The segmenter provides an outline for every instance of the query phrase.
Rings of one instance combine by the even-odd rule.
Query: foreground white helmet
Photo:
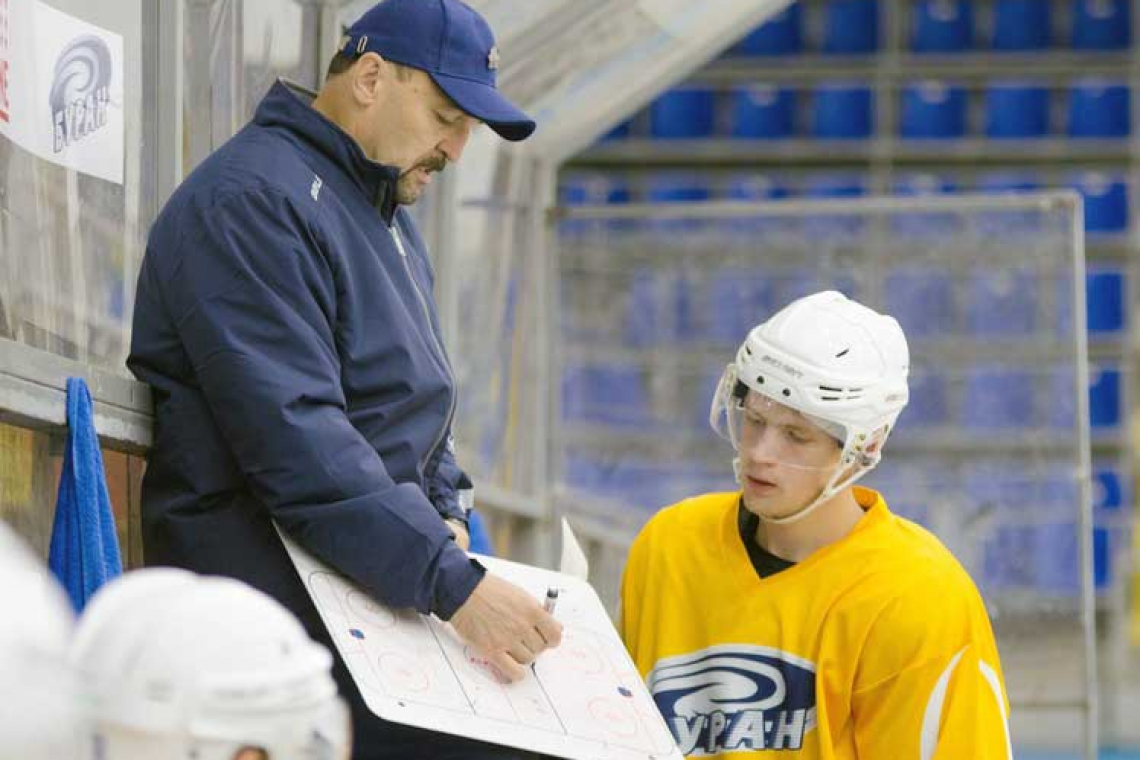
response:
[[[743,402],[750,391],[797,411],[835,438],[842,446],[840,458],[819,497],[792,515],[781,518],[764,518],[771,523],[789,523],[803,518],[821,504],[871,470],[880,460],[882,448],[908,398],[909,351],[903,331],[895,319],[878,313],[834,291],[825,291],[798,299],[752,330],[723,374],[710,410],[710,425],[739,451],[739,433]],[[734,463],[739,480],[739,457]]]
[[[89,684],[94,706],[97,756],[109,760],[230,760],[243,748],[263,749],[271,760],[344,760],[350,753],[350,718],[330,673],[332,659],[326,649],[311,641],[294,617],[273,599],[237,580],[198,576],[178,570],[155,569],[129,572],[98,593],[81,619],[71,656]]]
[[[88,730],[77,680],[66,659],[74,623],[73,612],[65,594],[43,563],[6,523],[0,521],[0,690],[0,758],[18,758],[22,760],[51,760],[81,757]]]

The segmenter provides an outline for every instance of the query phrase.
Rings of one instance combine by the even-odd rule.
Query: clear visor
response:
[[[352,728],[350,711],[345,701],[338,696],[330,700],[326,708],[305,721],[297,721],[305,728],[298,734],[293,734],[288,747],[275,747],[271,749],[270,756],[275,759],[280,757],[286,760],[350,760],[352,751]]]
[[[226,727],[193,731],[198,737],[210,736],[265,750],[273,760],[350,760],[352,749],[352,730],[350,709],[340,696],[333,696],[321,705],[300,708],[261,719],[250,716],[229,716]]]
[[[742,460],[770,463],[796,468],[821,471],[833,469],[839,462],[846,431],[842,426],[804,414],[738,382],[734,366],[729,365],[719,383],[710,411],[710,423],[716,432],[731,443]]]

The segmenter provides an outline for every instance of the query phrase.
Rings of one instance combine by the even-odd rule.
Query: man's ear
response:
[[[390,74],[390,67],[381,56],[373,52],[365,52],[356,62],[350,71],[352,78],[351,88],[353,97],[360,105],[365,106],[372,105],[381,95],[385,81]]]
[[[269,760],[269,754],[264,750],[259,748],[249,747],[243,747],[233,756],[232,760]]]

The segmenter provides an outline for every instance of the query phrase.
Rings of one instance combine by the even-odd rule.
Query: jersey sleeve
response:
[[[639,601],[643,598],[645,557],[648,543],[644,529],[630,547],[622,577],[621,590],[617,626],[623,642],[635,661],[637,660],[636,642],[641,620],[641,611]]]
[[[863,650],[863,661],[851,701],[855,742],[859,757],[907,760],[1010,760],[1012,756],[1008,724],[1008,700],[989,620],[977,592],[969,582],[926,588],[921,597],[913,592],[889,604],[871,630]]]

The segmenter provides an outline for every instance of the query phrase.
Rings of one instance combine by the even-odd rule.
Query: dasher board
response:
[[[501,684],[484,659],[467,647],[449,624],[411,610],[393,610],[375,601],[357,586],[282,535],[283,542],[369,709],[385,720],[564,758],[587,760],[654,760],[683,758],[594,590],[588,583],[563,574],[495,558],[473,555],[489,570],[543,599],[551,586],[560,589],[555,617],[564,625],[562,645],[543,653],[521,682]]]

